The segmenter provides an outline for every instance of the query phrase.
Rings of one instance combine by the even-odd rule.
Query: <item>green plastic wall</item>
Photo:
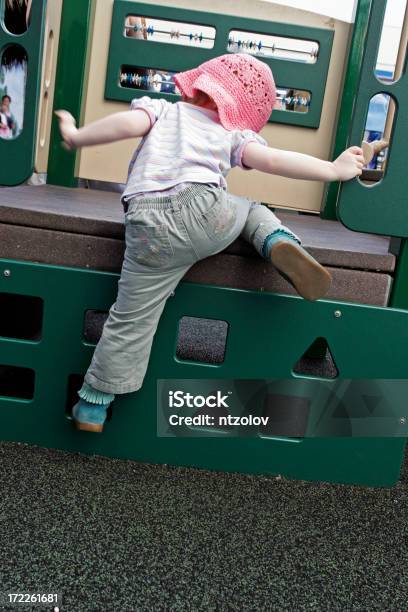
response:
[[[89,38],[92,34],[90,27],[92,20],[92,0],[71,0],[63,2],[57,65],[56,79],[53,109],[57,110],[62,108],[68,110],[74,117],[78,126],[81,126],[80,117],[85,75],[87,46]],[[47,179],[48,184],[70,187],[77,187],[78,181],[75,176],[76,152],[66,151],[61,145],[61,137],[57,118],[53,115],[50,143]]]
[[[297,440],[282,438],[157,438],[157,380],[162,379],[272,379],[296,379],[291,369],[317,336],[326,338],[341,377],[367,379],[407,378],[408,313],[404,311],[325,301],[307,302],[298,298],[182,282],[167,303],[154,340],[150,362],[142,389],[134,393],[118,396],[113,405],[112,417],[101,435],[77,431],[69,419],[68,380],[71,375],[85,375],[95,347],[83,340],[84,315],[88,309],[107,311],[116,298],[118,274],[0,259],[0,293],[41,297],[44,304],[41,338],[33,340],[0,337],[0,365],[29,368],[35,371],[34,397],[30,400],[0,396],[0,439],[21,441],[47,447],[98,454],[153,463],[163,463],[237,472],[279,474],[292,478],[382,486],[393,485],[398,479],[406,440],[400,437],[366,438],[332,437],[327,429],[327,437]],[[229,323],[225,362],[218,366],[178,360],[175,356],[179,320],[184,316],[224,320]],[[341,317],[333,315],[336,310],[341,310]]]
[[[6,28],[3,20],[5,0],[0,0],[0,56],[9,45],[19,45],[26,51],[28,58],[23,127],[22,131],[16,138],[8,140],[0,139],[0,185],[12,186],[23,183],[33,173],[35,155],[37,123],[39,105],[40,85],[43,49],[44,27],[46,0],[36,0],[32,2],[31,21],[28,29],[24,34],[16,35],[9,33]]]
[[[387,2],[372,2],[370,6],[368,29],[365,40],[364,56],[360,71],[359,81],[355,97],[348,143],[360,145],[363,139],[369,103],[372,96],[381,92],[386,93],[393,97],[396,104],[396,111],[385,173],[381,181],[370,186],[365,185],[356,179],[341,184],[338,200],[338,217],[345,226],[353,230],[398,237],[408,237],[407,190],[405,179],[407,175],[406,165],[406,135],[408,131],[408,77],[405,71],[397,82],[384,84],[375,77],[375,69],[383,22]]]

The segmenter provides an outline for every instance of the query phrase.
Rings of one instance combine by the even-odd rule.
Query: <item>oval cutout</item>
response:
[[[25,33],[30,26],[31,8],[32,0],[4,0],[4,24],[9,33],[16,35],[21,35]]]
[[[405,63],[406,51],[408,39],[408,25],[407,0],[391,0],[387,2],[378,50],[375,68],[375,76],[380,82],[387,83],[393,83],[399,80]]]
[[[0,70],[0,91],[1,95],[0,106],[0,138],[5,139],[10,139],[17,138],[23,128],[24,111],[25,101],[25,91],[27,76],[27,53],[20,45],[10,45],[4,51],[1,57]]]
[[[51,29],[49,32],[48,37],[47,44],[45,52],[46,62],[45,71],[45,87],[49,87],[51,82],[52,70],[53,66],[54,52],[55,43],[53,30]]]
[[[393,97],[386,93],[380,92],[372,97],[369,102],[364,131],[363,139],[363,148],[366,161],[362,175],[356,178],[365,186],[369,186],[380,182],[383,178],[386,171],[387,162],[391,145],[391,139],[396,113],[396,103]]]
[[[40,134],[40,139],[39,143],[41,148],[44,148],[46,142],[47,134],[47,123],[49,103],[48,91],[45,91],[43,98],[43,102],[41,111]]]

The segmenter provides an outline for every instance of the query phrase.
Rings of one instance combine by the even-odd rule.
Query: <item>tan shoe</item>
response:
[[[312,301],[317,300],[326,295],[330,288],[332,280],[331,274],[297,243],[291,240],[286,240],[282,239],[273,244],[270,254],[272,263],[283,277],[289,282],[304,299]]]
[[[92,404],[81,398],[74,406],[72,410],[72,417],[76,428],[80,430],[99,433],[103,432],[104,424],[106,419],[108,404]]]

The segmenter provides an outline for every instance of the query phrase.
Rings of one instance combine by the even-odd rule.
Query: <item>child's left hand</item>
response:
[[[74,117],[66,110],[58,110],[54,112],[59,121],[59,127],[63,141],[62,146],[67,150],[72,150],[76,148],[75,137],[78,131]]]

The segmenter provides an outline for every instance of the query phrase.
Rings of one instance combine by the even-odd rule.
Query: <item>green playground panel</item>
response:
[[[93,35],[90,26],[94,4],[91,0],[71,0],[67,2],[63,2],[56,74],[55,81],[55,91],[53,103],[53,110],[64,108],[73,115],[78,125],[81,125],[80,112],[85,80],[86,62],[86,54],[88,43],[88,38]],[[69,187],[77,187],[79,181],[75,176],[76,155],[60,146],[62,141],[57,119],[54,114],[51,129],[48,166],[47,171],[47,183]]]
[[[0,263],[0,293],[41,298],[44,305],[42,331],[37,340],[25,340],[6,337],[4,330],[0,342],[0,365],[32,369],[36,373],[33,400],[0,396],[0,439],[17,441],[76,452],[96,454],[157,464],[162,463],[256,474],[281,474],[289,478],[379,486],[390,486],[398,480],[405,446],[405,437],[369,438],[331,437],[294,439],[278,437],[235,438],[193,437],[157,437],[157,380],[162,379],[300,379],[292,373],[293,366],[317,337],[326,338],[341,377],[349,379],[407,379],[406,349],[408,338],[408,312],[401,310],[327,301],[307,302],[301,298],[182,282],[168,301],[154,339],[148,370],[142,389],[137,392],[116,397],[111,418],[102,435],[76,431],[67,411],[68,381],[71,375],[83,376],[89,365],[95,346],[83,339],[84,318],[87,310],[108,311],[116,297],[119,274],[2,259]],[[180,360],[175,357],[179,321],[184,316],[225,320],[229,325],[225,361],[219,366]]]
[[[342,95],[337,124],[336,135],[330,159],[335,159],[347,148],[348,136],[350,124],[350,117],[352,113],[354,101],[354,93],[358,85],[360,72],[365,50],[365,41],[367,32],[369,11],[373,0],[358,0],[355,16],[355,20],[352,29],[352,35],[345,76]],[[324,207],[321,213],[321,217],[327,219],[336,220],[336,207],[340,183],[336,181],[326,184],[325,190]]]
[[[180,98],[174,94],[153,92],[120,86],[121,65],[131,65],[136,67],[161,69],[178,72],[190,69],[207,60],[226,53],[229,33],[233,29],[268,35],[273,35],[315,41],[319,43],[319,52],[316,63],[310,64],[297,61],[257,57],[269,65],[272,70],[277,87],[311,91],[311,104],[307,113],[274,110],[270,118],[272,122],[315,128],[319,127],[323,100],[334,34],[332,30],[239,17],[223,14],[181,9],[135,2],[131,0],[116,0],[114,4],[105,91],[105,99],[128,101],[146,95],[156,98],[163,98],[173,101]],[[129,15],[142,16],[159,19],[211,26],[216,28],[214,47],[209,49],[127,38],[124,34],[125,17]]]
[[[408,131],[408,76],[405,71],[397,82],[389,84],[382,83],[375,77],[375,68],[383,21],[387,4],[386,2],[372,2],[369,8],[369,22],[365,42],[365,52],[361,66],[358,86],[355,99],[348,142],[348,146],[362,144],[370,99],[376,94],[382,92],[392,96],[396,104],[396,109],[386,169],[383,179],[372,186],[366,186],[356,179],[341,184],[337,202],[339,219],[344,225],[353,230],[399,237],[408,237],[407,195],[404,180],[406,173],[406,135]]]
[[[46,0],[36,0],[32,5],[30,26],[24,34],[16,35],[9,33],[6,28],[3,19],[0,20],[0,56],[9,45],[18,45],[25,50],[28,58],[24,108],[23,129],[15,139],[6,140],[0,138],[0,185],[12,186],[23,183],[33,173],[35,156],[38,107],[39,109],[40,82],[41,76]],[[5,0],[0,0],[0,15],[4,15]]]

